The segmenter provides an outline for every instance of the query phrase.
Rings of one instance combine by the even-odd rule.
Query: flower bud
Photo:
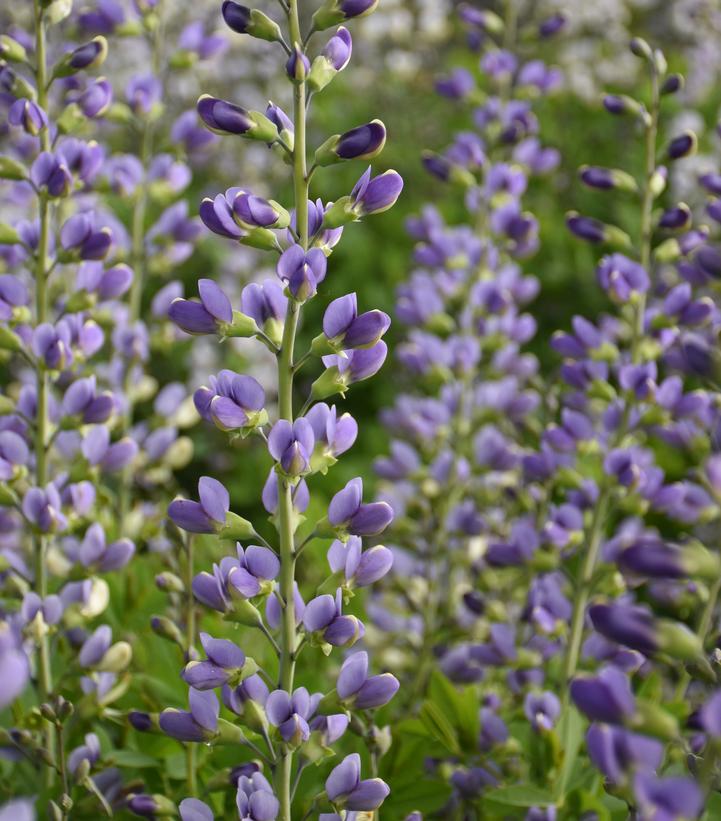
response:
[[[588,187],[601,190],[617,189],[632,192],[638,191],[638,186],[634,177],[626,172],[619,169],[611,169],[594,166],[582,166],[579,170],[579,175],[581,179]]]
[[[696,153],[698,142],[697,137],[694,132],[687,130],[671,140],[666,149],[665,154],[669,160],[674,161],[691,155]]]
[[[310,71],[310,61],[303,52],[299,44],[295,43],[292,51],[286,63],[286,73],[293,83],[300,83],[304,82]]]
[[[173,592],[180,593],[185,592],[185,586],[182,580],[175,574],[169,571],[165,571],[155,576],[155,580],[156,586],[161,590],[167,592]]]
[[[280,27],[269,17],[258,9],[251,9],[231,0],[225,0],[222,6],[222,13],[225,23],[234,31],[238,33],[244,33],[256,38],[271,42],[282,41],[282,35]]]
[[[69,53],[63,57],[54,70],[53,74],[56,78],[69,76],[79,71],[99,66],[107,59],[108,45],[104,36],[97,36],[92,40]]]
[[[318,9],[313,16],[312,21],[314,30],[321,31],[343,22],[349,19],[363,17],[373,12],[378,4],[379,0],[326,0],[325,4]]]
[[[12,62],[25,62],[27,58],[27,53],[24,47],[20,42],[9,35],[4,34],[0,36],[0,58]]]
[[[370,159],[378,155],[384,147],[386,138],[386,130],[384,124],[379,120],[374,120],[369,123],[355,128],[341,135],[336,135],[330,138],[317,149],[314,161],[317,166],[327,166],[340,161],[355,159]]]
[[[650,60],[652,59],[653,53],[649,44],[642,38],[638,37],[634,37],[629,44],[629,48],[634,55],[643,59]]]
[[[185,640],[183,635],[178,626],[173,621],[166,617],[158,616],[151,617],[151,628],[155,634],[172,642],[183,648],[185,647]]]
[[[119,673],[125,670],[128,666],[132,658],[132,649],[129,643],[124,641],[120,641],[111,646],[106,652],[95,669],[101,672],[110,672]]]
[[[618,95],[606,94],[603,98],[603,104],[605,109],[610,113],[617,116],[633,114],[638,116],[643,110],[639,102],[625,95]]]
[[[232,103],[203,94],[198,100],[197,109],[201,119],[209,130],[221,135],[232,134],[240,135],[265,142],[274,142],[278,136],[278,131],[274,123],[260,112],[248,111]]]
[[[667,95],[674,94],[683,89],[684,85],[684,79],[683,75],[676,73],[668,76],[663,83],[660,90],[661,95]]]

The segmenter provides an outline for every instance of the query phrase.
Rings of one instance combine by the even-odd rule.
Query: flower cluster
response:
[[[718,622],[719,552],[708,544],[709,524],[718,518],[716,354],[718,311],[713,283],[719,255],[707,224],[683,203],[662,204],[670,165],[692,154],[697,144],[693,132],[662,132],[661,104],[681,88],[683,79],[669,72],[663,54],[636,38],[630,48],[650,79],[647,99],[608,94],[603,101],[608,114],[633,120],[642,137],[644,164],[639,171],[583,166],[579,178],[590,190],[623,196],[636,203],[638,216],[628,229],[571,211],[566,222],[573,235],[605,251],[595,272],[609,310],[595,321],[579,316],[550,343],[563,360],[558,377],[540,388],[533,359],[520,359],[494,327],[493,348],[480,333],[490,326],[475,319],[473,344],[456,342],[455,331],[476,304],[457,284],[468,279],[463,231],[449,232],[434,215],[411,225],[423,242],[416,255],[427,269],[402,289],[398,312],[416,326],[402,350],[405,365],[429,381],[437,396],[403,396],[386,418],[398,439],[376,469],[394,484],[384,494],[396,511],[394,571],[399,577],[372,606],[380,630],[396,629],[414,653],[411,681],[419,682],[408,708],[419,710],[419,724],[411,731],[435,740],[445,753],[434,761],[435,778],[450,781],[449,806],[486,814],[527,806],[518,817],[551,819],[614,811],[637,818],[699,818],[715,782],[715,632]],[[497,166],[490,165],[488,146],[463,135],[446,154],[427,158],[427,167],[439,177],[470,186],[470,144],[488,190],[496,191]],[[482,267],[472,281],[487,310],[511,315],[503,327],[513,341],[525,342],[534,332],[513,313],[521,292],[505,265],[494,282]],[[486,73],[512,83],[526,73],[506,51],[494,49],[481,62]],[[493,200],[483,222],[464,240],[490,243],[504,223]],[[480,29],[480,42],[503,26],[495,17],[462,8],[462,15]],[[472,95],[473,84],[458,70],[439,87],[455,99]],[[518,196],[526,180],[505,167],[502,187]],[[715,174],[706,174],[700,183],[712,196],[706,214],[716,220]],[[480,385],[463,401],[463,363]],[[606,781],[585,787],[590,762]],[[512,204],[518,230],[533,223]],[[549,78],[553,71],[535,65],[533,76]],[[497,371],[515,384],[503,392]],[[418,670],[417,652],[425,650],[425,665]],[[501,250],[524,253],[523,242]],[[475,120],[493,122],[482,107]]]
[[[388,503],[364,501],[362,478],[351,479],[331,500],[325,516],[306,522],[312,475],[326,472],[354,444],[359,429],[353,417],[325,401],[378,372],[387,356],[383,337],[391,322],[381,310],[360,311],[354,292],[331,301],[325,310],[321,330],[303,356],[294,351],[303,305],[324,293],[326,277],[333,279],[329,261],[346,225],[390,208],[401,194],[402,180],[394,170],[373,176],[369,167],[349,195],[331,203],[310,199],[310,183],[317,169],[352,160],[371,160],[382,151],[387,133],[379,119],[328,138],[309,158],[306,123],[310,100],[350,63],[352,38],[344,23],[372,11],[374,3],[329,3],[317,9],[307,33],[301,33],[297,0],[285,7],[285,29],[262,12],[228,0],[221,5],[224,21],[232,31],[276,44],[293,97],[292,117],[272,102],[264,111],[248,110],[233,102],[202,94],[197,105],[198,116],[212,133],[264,143],[283,157],[291,168],[294,197],[292,208],[237,186],[201,201],[200,218],[210,231],[230,241],[275,255],[275,277],[244,286],[236,307],[218,282],[208,278],[198,280],[198,299],[177,296],[168,307],[168,315],[186,334],[254,338],[277,357],[277,412],[266,389],[251,375],[222,370],[195,391],[193,401],[200,416],[235,442],[252,435],[262,440],[272,463],[261,496],[276,533],[263,535],[265,529],[231,511],[230,493],[220,481],[206,475],[199,480],[197,500],[178,498],[168,506],[168,518],[183,532],[189,557],[195,540],[211,537],[205,544],[229,544],[232,552],[186,582],[167,572],[158,578],[159,586],[189,596],[244,630],[243,649],[229,638],[200,633],[201,654],[196,651],[193,621],[184,637],[175,623],[158,617],[153,629],[180,644],[187,659],[181,676],[189,687],[188,710],[134,711],[129,718],[134,729],[164,734],[187,744],[188,796],[180,805],[181,818],[211,818],[215,809],[197,798],[195,743],[243,745],[255,759],[241,762],[242,775],[233,778],[240,818],[291,820],[297,807],[332,809],[338,818],[378,809],[390,790],[374,771],[383,748],[372,714],[394,697],[399,681],[389,673],[371,674],[367,653],[351,651],[338,671],[335,689],[324,695],[299,684],[295,669],[310,656],[329,656],[335,648],[349,650],[366,632],[353,601],[355,590],[380,580],[391,567],[391,553],[380,545],[363,550],[362,538],[380,535],[393,518]],[[321,760],[348,729],[372,746],[372,778],[362,778],[360,755],[347,755],[328,775],[324,789],[304,796],[301,778],[308,763]],[[301,560],[318,539],[330,539],[327,578],[318,589],[302,590]],[[295,378],[314,360],[321,368],[300,411],[296,410]],[[163,814],[168,800],[165,796],[138,793],[129,805],[138,814]],[[308,44],[314,36],[326,40],[311,60]],[[252,629],[266,642],[258,647]],[[245,648],[257,647],[252,658]]]
[[[164,514],[153,505],[153,496],[169,499],[164,483],[191,458],[190,441],[177,433],[196,419],[181,383],[160,384],[145,372],[150,349],[168,335],[167,303],[177,292],[155,295],[149,322],[140,321],[147,271],[162,275],[189,255],[201,229],[180,197],[191,180],[191,170],[181,157],[206,141],[193,113],[170,125],[161,100],[171,57],[162,51],[163,4],[141,3],[131,12],[114,3],[101,4],[96,12],[72,12],[70,3],[31,3],[28,29],[13,24],[0,39],[3,120],[0,189],[4,221],[0,225],[0,332],[4,378],[0,414],[0,517],[2,521],[2,631],[0,706],[14,708],[2,744],[6,757],[31,764],[29,781],[18,763],[17,791],[35,792],[52,817],[93,816],[125,803],[121,773],[102,752],[97,734],[87,734],[84,745],[71,749],[96,722],[111,715],[130,686],[131,645],[114,614],[132,594],[137,551],[147,545],[161,549],[167,541],[160,528]],[[98,74],[118,56],[105,39],[110,36],[149,56],[152,73],[131,76],[126,84]],[[187,41],[187,50],[206,60],[224,44],[215,37],[212,49]],[[153,151],[154,138],[166,140],[165,127],[173,131],[174,151]],[[135,424],[132,406],[140,400],[153,402],[141,423]],[[132,143],[139,153],[113,154],[108,144]],[[37,768],[46,771],[38,784]]]

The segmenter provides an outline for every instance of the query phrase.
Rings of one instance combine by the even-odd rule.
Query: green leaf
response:
[[[488,791],[484,796],[484,802],[516,807],[548,806],[555,805],[554,797],[550,792],[532,785],[519,784]]]
[[[578,751],[582,742],[584,727],[584,721],[579,712],[572,705],[568,705],[564,710],[555,730],[560,741],[560,746],[563,753],[563,760],[558,776],[554,791],[554,795],[559,802],[563,801],[574,766],[577,760]]]
[[[457,755],[461,753],[457,735],[453,727],[438,706],[429,701],[425,701],[420,712],[420,719],[423,725],[434,738],[451,752]]]
[[[120,767],[138,768],[155,767],[159,766],[160,762],[155,758],[144,753],[129,749],[115,750],[108,754],[107,760]]]

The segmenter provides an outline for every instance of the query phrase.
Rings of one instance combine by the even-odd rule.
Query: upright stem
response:
[[[289,692],[293,689],[297,644],[294,598],[295,564],[296,560],[294,540],[292,485],[287,478],[279,476],[279,496],[278,505],[280,554],[281,566],[279,584],[283,610],[280,643],[279,687]],[[294,124],[293,181],[296,216],[296,228],[301,246],[306,249],[308,245],[308,180],[306,160],[306,91],[304,82],[294,83]],[[288,305],[280,351],[277,358],[278,368],[278,396],[279,418],[293,422],[293,357],[300,310],[300,305],[291,298]],[[293,752],[286,747],[282,752],[275,774],[275,786],[280,805],[279,821],[291,821]],[[302,42],[298,11],[298,0],[290,0],[288,18],[291,45]]]
[[[40,193],[38,202],[40,231],[36,257],[35,282],[35,310],[37,325],[46,322],[48,318],[47,280],[50,232],[50,206],[46,193]],[[35,427],[35,482],[38,487],[44,487],[47,482],[48,402],[48,375],[40,363],[36,372],[36,387],[37,397]],[[44,14],[42,5],[35,3],[36,67],[35,75],[39,106],[46,111],[48,106],[47,94],[46,33]],[[52,689],[52,677],[48,637],[44,635],[39,640],[38,667],[38,680],[40,699],[46,701]],[[43,599],[47,594],[47,569],[46,565],[47,537],[38,534],[34,539],[34,558],[36,591]],[[53,724],[47,723],[45,735],[47,749],[53,752],[55,731]],[[50,150],[50,132],[45,126],[40,133],[42,150]],[[46,767],[46,778],[50,784],[55,779],[52,767]]]
[[[594,513],[588,540],[588,549],[583,566],[575,599],[568,644],[563,669],[564,681],[568,681],[576,672],[583,635],[586,608],[592,592],[593,578],[597,567],[607,514],[611,499],[612,487],[606,486],[601,492]],[[642,196],[639,259],[642,266],[648,271],[650,267],[654,192],[651,184],[656,168],[655,162],[659,107],[659,85],[657,72],[653,66],[651,72],[652,93],[651,106],[645,130],[645,160],[644,183]],[[643,336],[643,327],[646,301],[643,293],[635,306],[631,345],[631,358],[638,363],[640,342]],[[627,403],[615,440],[619,443],[627,433],[630,415],[630,407]]]
[[[194,537],[189,533],[186,543],[186,578],[185,582],[186,590],[186,613],[185,617],[187,656],[188,662],[194,658],[194,648],[196,640],[196,612],[194,596],[192,590],[192,586],[194,571]],[[188,795],[195,798],[198,794],[196,759],[197,745],[189,742],[186,746],[186,766],[187,770],[186,779]]]

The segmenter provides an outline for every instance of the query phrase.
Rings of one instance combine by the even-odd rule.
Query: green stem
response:
[[[193,659],[196,639],[196,610],[192,587],[194,568],[194,541],[193,536],[189,535],[186,542],[186,615],[185,619],[186,633],[186,653],[188,661]],[[197,797],[198,793],[196,758],[197,746],[191,743],[186,745],[187,788],[188,796]]]
[[[297,637],[295,619],[294,590],[296,557],[294,539],[292,485],[285,477],[279,477],[278,525],[281,566],[279,584],[283,610],[280,641],[279,688],[292,692],[297,654]],[[294,125],[295,139],[293,153],[293,183],[296,214],[296,228],[300,244],[305,250],[308,246],[308,183],[306,151],[306,91],[304,82],[294,83]],[[301,306],[291,298],[288,304],[280,352],[277,357],[279,418],[293,422],[293,406],[294,350]],[[291,821],[293,751],[284,745],[275,774],[275,786],[280,805],[279,821]],[[288,21],[291,45],[302,42],[298,10],[298,0],[289,0]]]
[[[46,322],[48,318],[48,305],[47,282],[50,230],[50,205],[46,195],[42,192],[39,196],[39,219],[40,231],[36,258],[35,283],[35,307],[37,325]],[[49,382],[47,373],[40,364],[36,372],[37,405],[35,427],[35,482],[38,487],[45,487],[47,480],[48,399]],[[36,60],[35,77],[39,106],[48,111],[47,86],[46,27],[42,5],[36,2],[35,8]],[[38,679],[40,699],[46,701],[52,690],[52,676],[48,636],[39,639],[38,668]],[[47,594],[47,576],[46,557],[48,544],[45,536],[37,535],[34,539],[35,577],[36,591],[43,599]],[[55,742],[55,727],[48,722],[45,732],[45,743],[48,750],[53,751]],[[47,127],[40,132],[42,150],[50,150],[50,135]],[[46,779],[48,784],[52,784],[55,774],[51,767],[46,767]]]
[[[598,562],[605,524],[613,488],[607,486],[602,490],[595,509],[588,540],[588,551],[584,562],[578,591],[575,599],[568,644],[563,669],[564,681],[568,682],[576,672],[583,633],[586,608],[591,595],[594,576]],[[648,272],[650,267],[652,231],[652,214],[654,194],[651,182],[656,169],[655,163],[659,108],[659,86],[657,71],[652,66],[652,101],[645,132],[645,171],[641,210],[640,243],[640,263]],[[640,344],[643,337],[643,325],[645,313],[645,296],[643,294],[635,306],[631,344],[632,362],[639,362]],[[627,433],[630,416],[630,405],[627,401],[622,420],[615,438],[619,443]]]

